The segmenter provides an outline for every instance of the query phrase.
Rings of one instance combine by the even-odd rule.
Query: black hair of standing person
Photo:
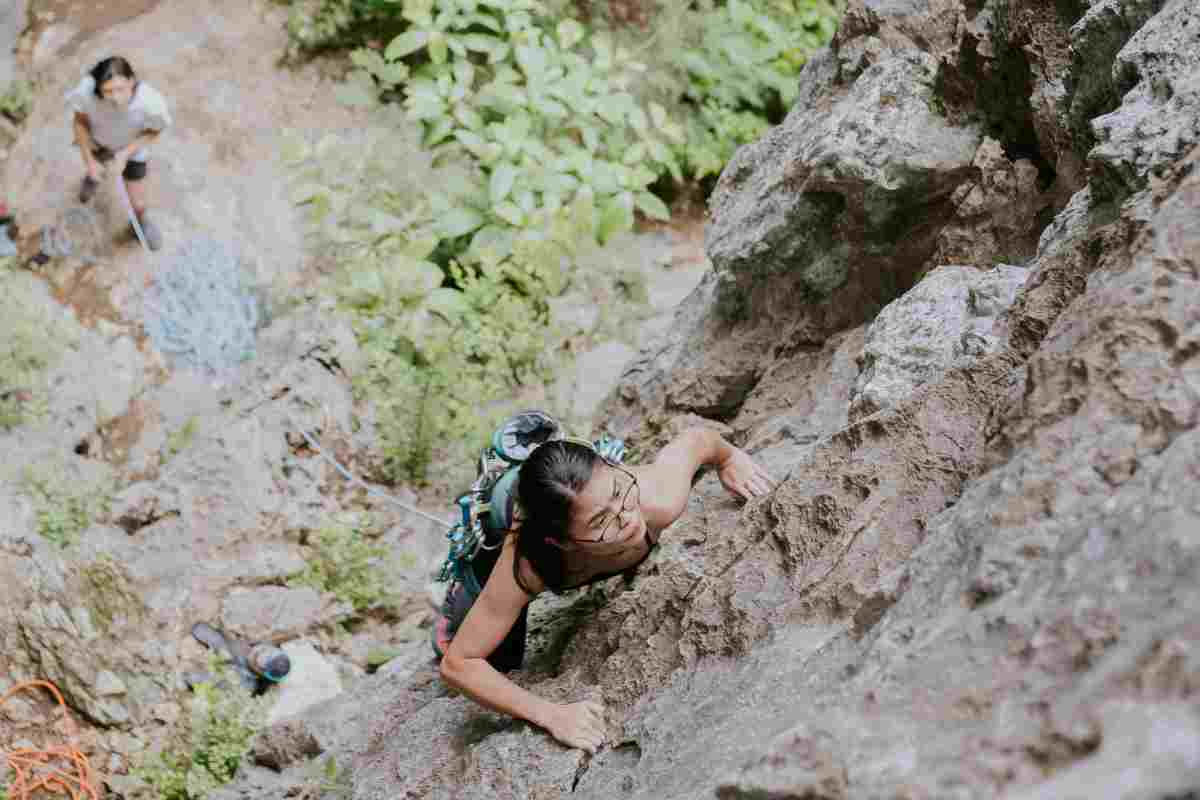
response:
[[[521,520],[517,535],[514,577],[518,585],[529,594],[534,594],[522,579],[520,563],[526,561],[546,587],[554,591],[562,590],[566,575],[565,551],[561,545],[567,538],[572,507],[577,496],[590,479],[597,463],[601,460],[595,450],[578,443],[567,441],[554,441],[539,446],[521,466],[517,484],[517,495]]]
[[[94,94],[99,98],[103,98],[103,86],[109,81],[117,77],[125,77],[136,83],[136,75],[131,65],[125,58],[118,56],[113,56],[100,61],[89,71],[95,83]]]

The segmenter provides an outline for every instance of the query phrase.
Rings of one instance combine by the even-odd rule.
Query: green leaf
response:
[[[473,51],[487,54],[491,54],[501,42],[498,38],[484,34],[466,34],[460,38],[466,48]]]
[[[506,199],[512,189],[518,170],[510,162],[502,162],[494,168],[490,179],[489,192],[492,205],[497,204]]]
[[[428,50],[431,61],[435,64],[442,64],[446,63],[448,55],[448,48],[445,35],[440,32],[436,32],[429,37],[428,46]]]
[[[431,147],[441,142],[451,135],[455,127],[454,120],[446,116],[439,116],[429,127],[426,134],[425,142],[427,146]]]
[[[598,219],[596,225],[596,239],[601,244],[605,244],[612,236],[632,228],[633,221],[632,216],[623,205],[609,198],[600,206]]]
[[[383,56],[389,61],[394,61],[411,54],[427,46],[431,36],[427,30],[409,30],[393,39],[386,48]]]
[[[438,230],[444,238],[457,238],[472,232],[483,225],[484,219],[482,215],[473,209],[461,207],[452,210],[438,221]]]
[[[493,257],[500,259],[506,258],[511,254],[513,246],[513,235],[511,229],[504,228],[497,225],[488,225],[478,230],[473,237],[468,252],[478,258],[482,258],[485,251],[490,251]]]
[[[636,207],[648,216],[654,219],[665,221],[670,219],[670,210],[662,200],[655,195],[647,191],[638,192],[635,199]]]

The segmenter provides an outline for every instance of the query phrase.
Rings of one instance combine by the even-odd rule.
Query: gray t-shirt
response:
[[[144,81],[138,81],[128,107],[120,108],[95,96],[95,79],[88,74],[66,97],[67,105],[72,113],[84,113],[88,118],[92,137],[97,144],[114,151],[127,146],[146,130],[161,131],[173,123],[165,98],[155,89]],[[130,159],[136,161],[145,161],[148,155],[146,148],[141,148]]]

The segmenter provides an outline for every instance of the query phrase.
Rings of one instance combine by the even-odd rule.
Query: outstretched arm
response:
[[[642,507],[648,523],[659,530],[672,523],[685,509],[695,472],[704,465],[715,467],[722,483],[728,491],[748,500],[771,491],[773,482],[769,475],[743,451],[727,442],[713,430],[697,427],[687,430],[662,449],[653,464],[635,471],[642,486]]]
[[[546,700],[518,686],[490,665],[486,660],[508,633],[531,598],[516,582],[513,576],[515,545],[508,540],[480,595],[455,634],[441,661],[440,672],[446,682],[487,708],[529,721],[545,729],[561,743],[594,752],[603,741],[603,707],[598,703],[588,701],[563,705]]]

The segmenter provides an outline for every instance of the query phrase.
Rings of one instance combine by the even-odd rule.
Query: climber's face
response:
[[[121,108],[127,107],[131,101],[135,87],[134,80],[124,76],[114,76],[105,82],[101,87],[101,95],[106,102]]]
[[[645,524],[640,505],[640,488],[634,474],[618,465],[601,461],[593,472],[591,477],[577,495],[573,504],[569,532],[572,542],[584,545],[624,545],[645,532]]]

